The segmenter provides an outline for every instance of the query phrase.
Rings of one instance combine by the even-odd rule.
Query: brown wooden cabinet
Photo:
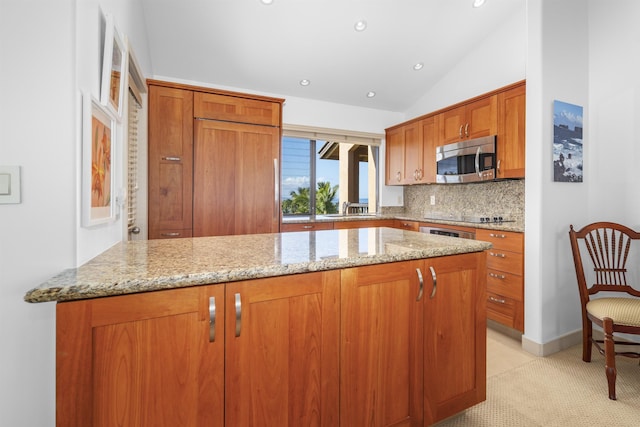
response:
[[[429,425],[453,415],[486,399],[486,316],[484,276],[486,272],[485,256],[480,253],[473,253],[425,260],[424,282],[424,403],[425,425]]]
[[[423,371],[422,342],[423,320],[423,301],[418,299],[420,287],[416,270],[422,267],[422,261],[416,261],[346,269],[342,271],[341,310],[341,337],[340,426],[394,426],[398,425],[422,426],[423,416],[422,375]]]
[[[525,142],[526,102],[526,87],[524,82],[514,87],[498,94],[498,122],[497,145],[497,178],[525,178],[525,150],[526,146]]]
[[[203,286],[198,287],[61,303],[57,304],[56,413],[58,426],[112,426],[116,425],[191,426],[223,426],[224,408],[224,286]],[[211,324],[209,306],[215,304],[216,320]]]
[[[386,131],[386,185],[407,185],[429,183],[435,182],[435,152],[437,133],[437,121],[435,116],[429,116],[418,121],[414,121]]]
[[[493,243],[493,248],[487,251],[487,314],[488,318],[524,333],[524,237],[523,233],[478,229],[476,233],[476,239]]]
[[[394,228],[396,228],[413,231],[419,231],[419,226],[420,228],[421,223],[417,221],[412,221],[396,219],[394,224]]]
[[[420,120],[419,125],[421,127],[422,147],[422,157],[420,179],[420,183],[436,183],[436,158],[435,153],[437,144],[438,130],[438,125],[437,116],[431,116]]]
[[[279,228],[280,217],[279,185],[280,139],[282,99],[270,98],[192,86],[149,80],[149,238],[163,238],[277,232]]]
[[[360,220],[338,221],[334,222],[334,229],[351,229],[358,228],[381,227],[393,227],[396,221],[392,219],[376,219],[374,220]]]
[[[283,232],[310,231],[323,230],[329,230],[334,229],[334,222],[326,221],[321,222],[317,222],[295,223],[282,223],[280,231]]]
[[[280,219],[280,203],[276,190],[280,178],[277,165],[280,157],[280,129],[275,127],[213,121],[197,119],[195,123],[194,143],[193,206],[193,237],[278,232]]]
[[[439,124],[438,127],[439,134],[438,145],[442,145],[457,142],[463,140],[493,135],[497,134],[498,120],[497,95],[494,94],[443,112],[438,115]]]
[[[226,284],[226,305],[225,426],[263,425],[268,426],[338,426],[339,374],[340,271],[321,272],[232,283]]]
[[[149,238],[190,237],[192,228],[192,180],[193,158],[193,94],[190,90],[149,85],[149,173],[148,193],[149,211],[148,215]]]

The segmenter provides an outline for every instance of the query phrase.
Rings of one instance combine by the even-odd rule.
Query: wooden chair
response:
[[[616,355],[640,358],[640,353],[629,351],[616,352],[616,345],[639,345],[640,343],[619,342],[614,339],[613,333],[640,334],[640,290],[627,283],[627,262],[632,244],[640,246],[640,233],[622,225],[610,222],[598,222],[587,225],[576,232],[571,224],[569,233],[580,295],[583,327],[583,361],[590,363],[592,344],[605,356],[605,368],[608,385],[609,399],[616,400],[615,386],[617,374],[615,360]],[[592,327],[593,323],[601,327],[604,333],[604,340],[595,340],[592,335]],[[588,277],[593,277],[593,284],[588,287],[585,273],[585,266],[594,270]],[[607,292],[605,297],[591,298],[598,292]],[[630,266],[640,272],[640,263]]]

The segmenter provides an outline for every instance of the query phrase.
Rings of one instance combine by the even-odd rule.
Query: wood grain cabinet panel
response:
[[[148,185],[149,209],[148,213],[150,238],[155,238],[168,230],[192,230],[192,202],[193,134],[193,93],[186,90],[149,85],[149,180]]]
[[[422,262],[416,261],[385,265],[351,268],[342,271],[341,310],[341,337],[340,426],[398,426],[423,426],[422,384],[423,360],[422,354],[423,304],[418,298],[420,287],[416,270],[422,266]]]
[[[210,323],[210,298],[215,298],[217,313],[224,313],[224,286],[204,286],[197,288],[182,289],[61,303],[57,304],[57,426],[194,426],[222,426],[224,409],[224,317],[219,314],[213,327]],[[215,339],[210,340],[212,327]]]
[[[526,128],[525,124],[526,120],[526,85],[523,83],[513,88],[502,92],[498,93],[498,118],[497,151],[497,163],[498,167],[497,174],[498,178],[525,178],[525,160],[526,140],[525,136]]]
[[[497,95],[492,95],[440,113],[438,117],[439,122],[438,129],[439,132],[438,145],[443,145],[453,143],[464,140],[493,135],[497,135],[498,125],[498,120]]]
[[[194,109],[195,117],[222,121],[226,121],[280,127],[281,115],[281,104],[278,102],[272,102],[267,100],[251,99],[243,97],[223,95],[210,93],[196,92],[194,98]]]
[[[226,285],[226,318],[225,417],[227,426],[323,426],[330,427],[338,425],[339,367],[340,271],[325,272],[230,283]]]

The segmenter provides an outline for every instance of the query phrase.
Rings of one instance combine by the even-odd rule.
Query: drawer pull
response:
[[[503,280],[507,277],[506,276],[501,274],[489,273],[489,275],[490,277],[499,279]]]
[[[437,289],[437,278],[436,273],[433,267],[431,265],[429,268],[432,276],[433,284],[433,288],[432,292],[430,296],[430,299],[433,299],[435,297]]]
[[[489,235],[490,237],[499,238],[506,238],[507,236],[503,234],[490,233]]]
[[[161,233],[161,236],[170,237],[176,237],[181,235],[181,233],[177,232],[170,232],[166,233]]]
[[[497,298],[490,296],[489,299],[492,303],[493,302],[501,304],[505,304],[506,302],[506,300],[505,299]]]
[[[209,324],[210,328],[209,333],[209,342],[215,342],[215,334],[216,312],[216,306],[215,297],[210,297],[209,300]]]
[[[235,310],[236,318],[235,333],[235,337],[240,337],[241,331],[242,314],[241,297],[240,293],[236,293],[235,296]]]
[[[314,227],[311,225],[305,225],[304,224],[303,229],[311,229]]]
[[[167,156],[166,157],[162,157],[162,160],[170,161],[174,161],[178,162],[181,161],[181,157],[177,157]]]
[[[495,257],[502,258],[506,258],[506,255],[503,253],[497,253],[489,252],[489,255]]]

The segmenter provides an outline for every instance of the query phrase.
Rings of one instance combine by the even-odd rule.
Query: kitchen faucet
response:
[[[342,206],[342,213],[343,215],[347,215],[348,213],[348,209],[351,205],[351,202],[349,202],[345,201]]]

